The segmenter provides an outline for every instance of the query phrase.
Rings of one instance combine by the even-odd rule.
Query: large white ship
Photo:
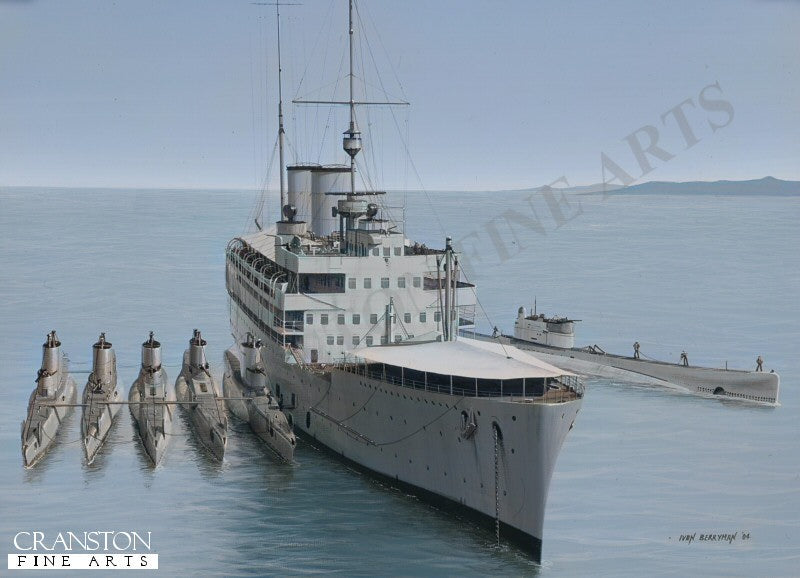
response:
[[[540,562],[545,504],[558,453],[581,407],[583,390],[576,377],[513,347],[459,337],[459,330],[473,327],[476,302],[475,287],[464,279],[449,238],[442,249],[431,249],[405,238],[381,201],[383,192],[356,189],[356,156],[362,148],[353,89],[353,5],[350,1],[350,99],[339,103],[349,107],[350,119],[342,147],[349,157],[347,165],[296,165],[287,167],[288,187],[284,188],[282,107],[279,103],[282,219],[271,229],[233,238],[226,249],[226,277],[232,333],[237,344],[245,341],[249,333],[264,341],[263,358],[270,388],[281,399],[288,418],[300,435],[355,465],[442,505],[451,505],[494,525],[498,538],[516,541]]]

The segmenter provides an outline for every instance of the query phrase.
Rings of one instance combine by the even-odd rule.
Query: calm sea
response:
[[[692,363],[752,368],[759,353],[782,376],[781,407],[772,408],[694,397],[681,392],[590,378],[584,407],[561,452],[549,494],[541,568],[512,546],[495,547],[493,532],[448,515],[355,471],[301,442],[293,466],[275,462],[243,425],[233,422],[224,464],[211,464],[179,419],[162,466],[152,469],[133,431],[129,411],[122,410],[109,440],[92,466],[83,464],[76,413],[65,425],[57,445],[37,467],[27,472],[21,465],[19,433],[47,331],[57,329],[80,389],[86,381],[92,344],[103,330],[114,345],[125,392],[138,373],[140,345],[152,329],[163,344],[165,367],[173,380],[193,329],[202,329],[216,374],[221,374],[222,352],[230,345],[223,268],[226,241],[243,230],[254,203],[253,194],[194,191],[2,189],[0,203],[0,545],[11,554],[14,535],[22,531],[150,531],[163,575],[396,574],[591,576],[793,576],[800,567],[800,452],[798,420],[800,373],[800,198],[589,196],[547,200],[524,193],[409,194],[404,197],[408,236],[439,247],[448,233],[464,247],[464,264],[489,318],[480,327],[510,330],[519,305],[580,319],[577,342],[625,353],[637,339],[647,356],[675,360],[684,348]],[[700,534],[735,534],[733,541],[700,541]],[[697,535],[691,544],[679,539],[685,534]]]

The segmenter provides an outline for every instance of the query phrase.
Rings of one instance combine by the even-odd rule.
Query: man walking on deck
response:
[[[634,354],[633,358],[636,359],[640,359],[640,355],[639,351],[640,349],[640,345],[638,341],[636,341],[633,345],[634,350]]]
[[[686,352],[684,351],[682,351],[680,358],[683,365],[684,366],[688,367],[688,357]]]
[[[758,372],[762,372],[763,370],[763,359],[761,355],[759,355],[756,361],[757,365],[756,370]]]

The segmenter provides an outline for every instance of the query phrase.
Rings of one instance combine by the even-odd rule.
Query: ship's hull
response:
[[[593,353],[584,349],[566,349],[543,345],[504,336],[500,339],[519,348],[536,352],[538,358],[568,370],[584,374],[662,385],[675,385],[696,394],[771,404],[778,404],[780,379],[778,374],[771,372],[755,372],[688,366],[644,359],[639,359],[604,353]],[[488,336],[475,336],[484,339],[494,339]]]
[[[288,462],[293,460],[296,443],[295,437],[283,413],[279,409],[269,408],[270,398],[266,395],[248,395],[247,389],[237,376],[238,370],[238,362],[232,352],[226,350],[225,357],[225,373],[223,379],[223,390],[228,408],[237,418],[248,423],[254,434],[282,459]]]
[[[291,403],[289,412],[296,431],[328,449],[337,456],[414,491],[424,498],[457,506],[485,520],[500,522],[502,536],[520,544],[540,562],[542,532],[546,499],[557,456],[581,406],[581,397],[575,397],[561,403],[535,403],[499,397],[460,397],[397,385],[336,369],[320,373],[291,362],[283,348],[261,335],[266,345],[263,356],[270,380]],[[243,338],[248,331],[259,337],[258,327],[231,302],[235,338]],[[471,435],[464,435],[463,422],[465,414],[474,416],[477,426]]]
[[[119,402],[121,398],[121,394],[116,384],[116,377],[109,390],[101,393],[92,393],[91,384],[87,384],[83,393],[83,405],[82,432],[85,455],[88,465],[93,462],[99,450],[105,442],[120,408]]]
[[[167,373],[162,369],[146,381],[141,374],[131,387],[129,394],[130,409],[139,437],[148,456],[154,466],[160,462],[166,450],[172,428],[174,405],[176,398],[174,389],[168,381]],[[146,396],[146,389],[151,383],[156,385],[158,389],[166,392],[160,397]]]
[[[207,382],[210,387],[208,393],[197,392],[197,385],[192,379],[185,365],[184,369],[176,382],[175,390],[177,401],[181,403],[187,414],[196,438],[213,456],[217,460],[221,461],[224,457],[227,441],[227,418],[222,400],[219,399],[215,384],[212,379]]]
[[[22,424],[22,449],[24,467],[32,467],[42,459],[53,442],[63,421],[72,411],[77,399],[77,385],[69,375],[65,375],[61,385],[52,397],[45,397],[39,396],[37,390],[33,391],[29,399],[27,420]]]

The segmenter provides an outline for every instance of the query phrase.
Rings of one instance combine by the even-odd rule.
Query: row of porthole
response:
[[[310,428],[311,416],[309,411],[306,415],[306,429]],[[496,427],[498,431],[499,437],[502,441],[502,432],[496,422],[493,422]],[[390,393],[391,395],[395,395],[391,392],[388,392],[376,387],[375,389],[384,393]],[[360,385],[365,386],[372,388],[372,385],[366,384],[359,380]],[[512,414],[512,421],[516,421],[516,416]],[[480,416],[481,414],[480,410],[478,410],[476,415]],[[511,448],[511,453],[514,454],[515,452],[514,448]],[[374,415],[379,416],[379,412],[377,410]],[[441,431],[439,431],[440,437],[444,436]],[[393,416],[390,415],[390,420],[393,421]],[[445,407],[449,408],[451,406],[444,404]],[[404,418],[404,424],[407,424],[407,422]],[[461,442],[460,436],[458,439],[459,443]],[[423,430],[427,429],[423,425]],[[439,404],[441,406],[443,405],[440,401]],[[421,398],[417,398],[418,402]],[[434,404],[437,402],[432,402],[430,403]],[[363,408],[365,412],[367,408]],[[397,458],[397,454],[395,454],[395,458]],[[405,399],[406,397],[404,394],[403,396]],[[564,416],[562,414],[562,419]]]
[[[444,404],[440,402],[430,402],[417,396],[416,401],[420,402],[429,403],[432,405],[438,405],[449,409],[451,407],[447,404]],[[392,396],[400,397],[399,393],[395,394],[395,393],[388,390],[385,390],[376,386],[374,389],[377,391],[384,393],[388,393]],[[359,381],[360,385],[373,389],[373,385],[366,383]],[[408,400],[414,401],[414,397],[403,394],[403,398]]]
[[[726,391],[723,389],[725,396],[751,400],[769,403],[775,403],[775,399],[761,396],[752,396],[744,394],[731,392]],[[711,393],[717,395],[715,390],[702,386],[698,386],[698,390],[702,392]]]
[[[306,417],[306,428],[309,429],[311,424],[311,412],[307,410]],[[500,439],[502,439],[502,432],[497,425]],[[426,470],[430,472],[430,466],[426,464]],[[439,433],[440,437],[444,435],[440,429]],[[511,448],[511,453],[514,454],[515,452],[514,448]],[[394,455],[395,459],[399,458],[396,452]],[[409,464],[413,464],[413,461],[409,459]],[[447,476],[447,471],[443,472],[445,477]],[[459,443],[462,441],[460,437],[456,439],[458,439]],[[380,452],[383,453],[383,448],[380,448]],[[465,484],[467,479],[463,478]],[[483,488],[483,484],[481,482],[481,488]],[[506,495],[505,490],[502,494]],[[480,412],[477,413],[480,415]],[[389,417],[392,419],[392,416]]]

